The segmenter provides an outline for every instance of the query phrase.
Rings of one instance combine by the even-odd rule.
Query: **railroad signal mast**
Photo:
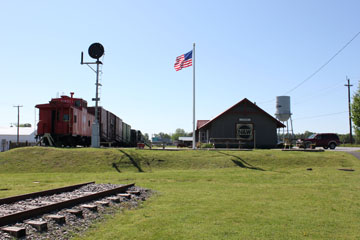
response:
[[[96,93],[95,98],[91,99],[96,102],[95,103],[95,120],[92,126],[91,145],[91,147],[95,148],[99,148],[100,146],[100,133],[99,135],[100,130],[98,116],[98,103],[100,100],[98,92],[98,89],[100,85],[99,82],[99,65],[103,63],[98,59],[103,56],[104,52],[104,47],[99,43],[94,43],[88,48],[88,53],[90,57],[96,59],[96,62],[84,62],[83,59],[83,52],[81,52],[81,64],[85,64],[89,66],[96,74]],[[96,70],[93,69],[90,65],[91,64],[96,64]]]

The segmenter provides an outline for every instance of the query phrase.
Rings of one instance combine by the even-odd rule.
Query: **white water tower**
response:
[[[293,139],[294,134],[293,131],[293,126],[291,116],[292,114],[290,108],[290,96],[277,96],[276,99],[276,111],[275,115],[277,119],[283,123],[286,127],[286,134],[285,131],[284,127],[283,129],[283,142],[285,142],[285,137],[290,140],[290,141],[295,139]],[[288,119],[289,120],[290,118],[291,129],[289,129]],[[280,135],[280,130],[279,128],[278,135],[279,137]]]
[[[277,96],[276,99],[276,111],[275,115],[277,119],[283,122],[286,121],[288,121],[291,116],[290,105],[290,96]]]

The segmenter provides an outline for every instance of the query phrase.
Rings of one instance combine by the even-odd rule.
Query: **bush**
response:
[[[200,143],[200,148],[214,148],[214,145],[210,143],[202,143],[201,145]]]

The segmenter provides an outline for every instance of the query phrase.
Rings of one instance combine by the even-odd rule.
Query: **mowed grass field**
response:
[[[284,152],[277,150],[231,151],[211,151],[197,150],[171,151],[124,149],[65,149],[30,147],[16,149],[0,154],[0,197],[3,197],[94,180],[98,183],[136,183],[136,185],[154,190],[157,193],[135,210],[126,210],[115,215],[106,217],[105,221],[96,224],[82,236],[75,236],[75,239],[360,239],[360,161],[348,153],[336,152]],[[352,168],[353,172],[339,171],[338,168]]]

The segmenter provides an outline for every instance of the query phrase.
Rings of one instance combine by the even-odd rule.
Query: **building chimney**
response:
[[[73,98],[74,92],[70,92],[71,98]]]

